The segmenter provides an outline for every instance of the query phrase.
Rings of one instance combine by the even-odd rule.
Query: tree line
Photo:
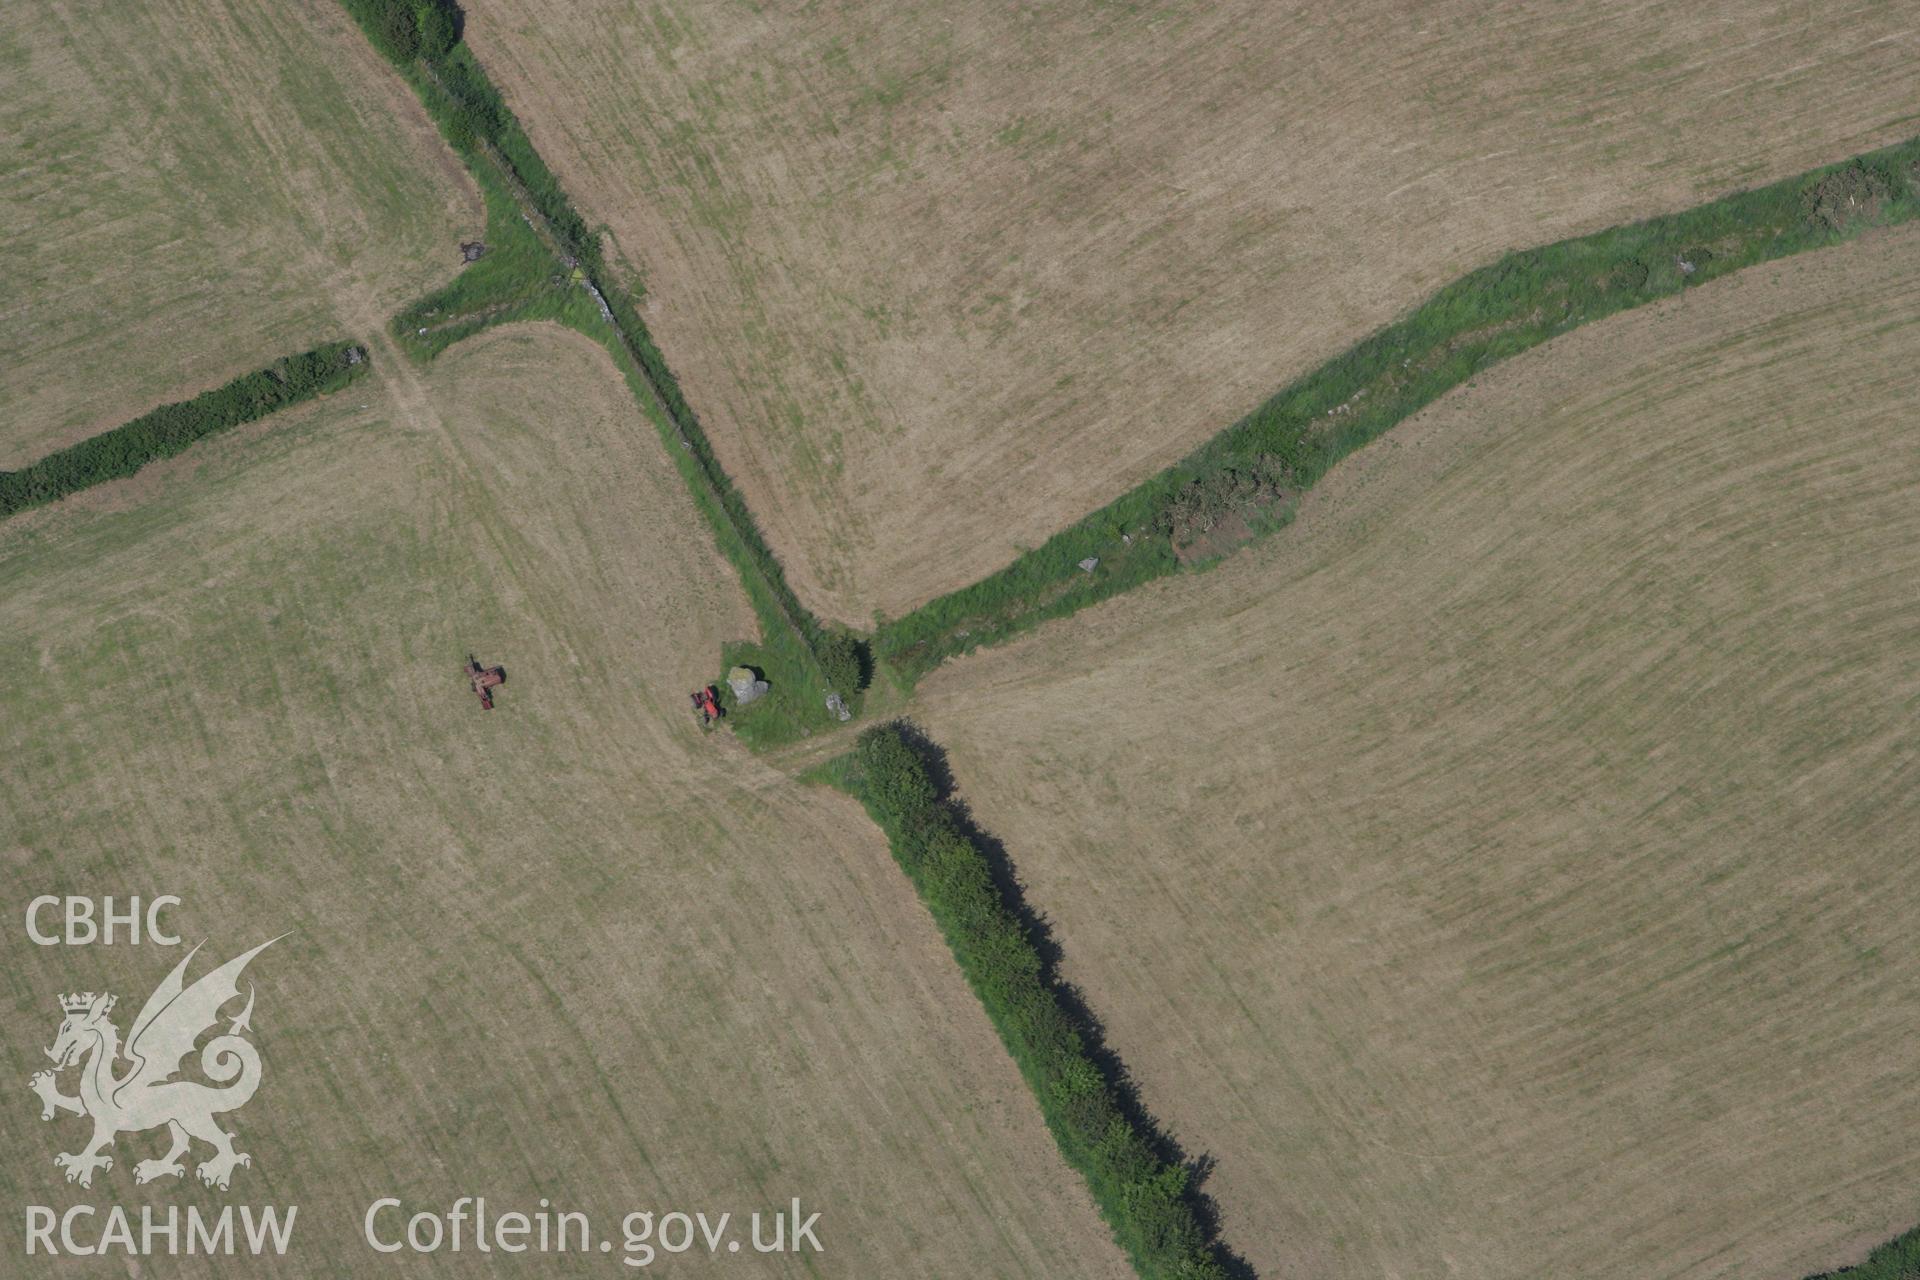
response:
[[[1130,1115],[1091,1052],[1074,1016],[1051,981],[1036,941],[998,886],[989,859],[956,820],[920,753],[900,724],[886,724],[863,732],[852,754],[831,766],[833,780],[857,796],[887,836],[895,859],[908,875],[1033,1093],[1063,1156],[1086,1180],[1102,1215],[1143,1280],[1226,1280],[1229,1274],[1221,1252],[1198,1212],[1187,1168],[1162,1157],[1156,1137]]]
[[[131,421],[46,456],[20,470],[0,473],[0,519],[35,505],[55,501],[92,485],[130,476],[149,463],[178,454],[198,440],[344,385],[369,367],[364,348],[341,340],[289,357],[186,401],[163,405]]]

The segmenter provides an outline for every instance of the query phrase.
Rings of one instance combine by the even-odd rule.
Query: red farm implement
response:
[[[479,700],[483,710],[491,710],[494,704],[492,690],[506,681],[505,672],[502,666],[482,667],[473,656],[469,655],[464,668],[472,690]]]

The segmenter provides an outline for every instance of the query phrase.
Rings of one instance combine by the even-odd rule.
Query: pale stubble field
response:
[[[552,9],[475,0],[466,36],[590,221],[610,228],[621,259],[649,290],[643,311],[804,601],[825,616],[865,626],[979,577],[1188,451],[1283,386],[1471,268],[1516,249],[1678,208],[1909,136],[1916,25],[1898,6],[1819,7],[1800,3],[1614,4],[1160,4],[1136,6],[845,3],[792,7],[587,0]]]
[[[197,0],[163,9],[57,1],[17,6],[0,27],[0,209],[8,225],[0,249],[0,468],[9,468],[327,340],[370,337],[403,304],[459,271],[459,242],[482,231],[480,199],[406,87],[334,4]]]
[[[965,801],[1007,850],[1143,1096],[1191,1151],[1212,1155],[1225,1235],[1264,1275],[1793,1279],[1847,1262],[1913,1223],[1920,1125],[1920,971],[1910,943],[1920,788],[1920,514],[1914,342],[1920,334],[1920,234],[1908,228],[1748,272],[1560,338],[1484,375],[1344,463],[1309,495],[1296,525],[1209,573],[1161,582],[931,675],[914,713],[948,752]]]
[[[796,785],[692,721],[684,696],[751,617],[657,440],[602,351],[576,334],[516,327],[465,343],[422,372],[387,353],[369,382],[207,444],[146,474],[0,526],[0,791],[0,888],[9,904],[43,893],[178,894],[173,926],[208,947],[201,968],[291,930],[250,968],[267,1071],[259,1096],[227,1119],[254,1160],[229,1193],[131,1182],[133,1161],[160,1153],[163,1134],[121,1137],[117,1165],[88,1191],[63,1184],[52,1157],[82,1144],[82,1121],[43,1123],[25,1085],[59,1024],[61,991],[110,989],[121,998],[120,1031],[180,953],[149,947],[33,947],[13,910],[1,940],[0,1063],[17,1092],[0,1114],[1,1186],[13,1204],[299,1204],[296,1246],[283,1261],[146,1258],[147,1277],[219,1275],[479,1274],[477,1254],[377,1258],[360,1240],[361,1214],[381,1194],[442,1211],[461,1195],[486,1195],[495,1212],[553,1204],[587,1211],[607,1236],[627,1210],[767,1213],[796,1197],[820,1214],[824,1255],[674,1258],[674,1274],[1126,1276],[1082,1185],[1059,1160],[1030,1097],[876,831],[849,799]],[[495,711],[481,712],[459,669],[469,650],[509,672]],[[527,1274],[613,1274],[625,1268],[599,1255],[524,1260]]]

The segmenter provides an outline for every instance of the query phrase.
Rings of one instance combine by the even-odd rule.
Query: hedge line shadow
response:
[[[1103,1076],[1123,1117],[1144,1137],[1158,1158],[1188,1170],[1190,1203],[1220,1262],[1232,1280],[1259,1280],[1256,1269],[1224,1241],[1219,1206],[1204,1186],[1218,1163],[1209,1153],[1191,1154],[1173,1137],[1145,1105],[1137,1084],[1122,1059],[1110,1045],[1104,1023],[1092,1010],[1080,989],[1060,973],[1065,953],[1047,916],[1031,904],[1004,843],[978,824],[961,794],[946,751],[911,720],[894,721],[900,735],[921,762],[936,790],[937,799],[959,832],[983,855],[1002,901],[1019,920],[1041,961],[1041,979],[1076,1025],[1088,1056]]]

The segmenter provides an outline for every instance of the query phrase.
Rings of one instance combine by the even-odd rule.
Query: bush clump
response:
[[[1033,1093],[1064,1156],[1085,1178],[1103,1216],[1144,1280],[1225,1280],[1227,1272],[1194,1206],[1187,1168],[1162,1158],[1151,1135],[1128,1116],[1046,973],[1040,953],[1020,917],[1003,898],[986,857],[954,819],[925,764],[899,724],[866,730],[838,774],[887,834],[893,854],[916,888]]]
[[[1859,224],[1868,224],[1878,221],[1891,190],[1891,185],[1884,174],[1875,167],[1856,161],[1830,174],[1810,187],[1805,196],[1808,219],[1816,226],[1831,232],[1843,232]]]
[[[853,635],[839,631],[828,631],[821,634],[814,647],[825,677],[831,689],[848,696],[866,687],[870,667],[865,645]]]
[[[1634,258],[1630,258],[1613,265],[1601,275],[1600,288],[1631,294],[1637,293],[1644,288],[1651,273],[1645,262]]]
[[[1259,455],[1248,467],[1223,469],[1203,475],[1177,490],[1158,517],[1158,528],[1172,538],[1175,548],[1184,548],[1205,537],[1231,516],[1248,517],[1283,500],[1293,479],[1285,462],[1272,453]]]
[[[417,0],[413,7],[419,36],[418,43],[420,54],[430,61],[438,60],[450,52],[460,38],[459,14],[452,3],[438,0]]]
[[[180,453],[197,440],[338,387],[369,367],[364,349],[350,342],[336,342],[290,357],[186,401],[164,405],[132,421],[47,456],[18,471],[0,472],[0,517],[64,497],[95,484],[132,475],[147,464]]]
[[[342,0],[343,5],[359,24],[379,51],[398,66],[405,67],[421,55],[434,60],[448,52],[459,39],[459,12],[452,0]]]
[[[1675,264],[1684,276],[1691,276],[1701,271],[1714,261],[1717,255],[1712,249],[1702,245],[1683,247],[1675,256]]]

